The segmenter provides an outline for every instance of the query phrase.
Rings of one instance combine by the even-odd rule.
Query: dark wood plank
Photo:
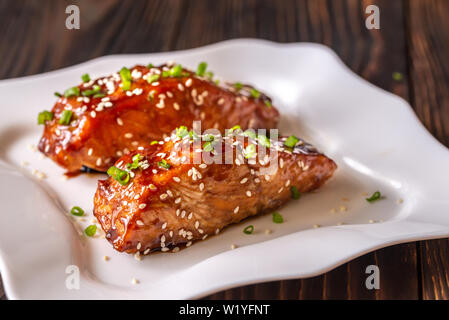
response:
[[[3,62],[0,66],[0,79],[33,74],[64,67],[85,61],[103,55],[118,53],[130,53],[164,51],[169,50],[184,3],[176,0],[157,0],[147,1],[143,0],[125,1],[116,0],[94,1],[77,1],[80,11],[81,21],[79,30],[68,30],[65,26],[66,15],[65,10],[66,6],[74,2],[69,0],[61,1],[32,1],[20,0],[14,1],[0,0],[0,50]]]
[[[447,16],[449,9],[449,1],[443,0],[430,1],[424,0],[417,0],[408,2],[409,9],[407,17],[407,22],[409,30],[410,56],[410,74],[413,87],[411,99],[416,113],[429,131],[442,143],[449,147],[449,63],[448,59],[449,53],[449,23]],[[449,239],[431,241],[420,242],[419,247],[421,255],[422,283],[423,299],[449,299]]]
[[[215,1],[189,1],[180,29],[189,31],[180,33],[175,42],[175,49],[182,49],[199,46],[227,39],[241,37],[256,37],[280,42],[307,41],[323,43],[333,48],[350,68],[369,81],[408,99],[408,80],[397,82],[392,79],[392,72],[399,72],[407,76],[407,58],[406,35],[404,29],[403,6],[401,1],[327,1],[323,0],[303,1]],[[268,286],[264,285],[247,286],[247,290],[240,288],[225,291],[207,298],[254,298],[259,296],[274,299],[280,297],[291,298],[356,299],[391,298],[408,298],[415,299],[419,297],[419,291],[416,244],[409,244],[389,248],[364,256],[321,277],[304,280],[290,280]],[[381,30],[370,31],[365,28],[365,20],[364,8],[370,4],[378,4],[382,14],[382,23]],[[370,291],[365,288],[365,266],[376,263],[381,269],[381,291]],[[391,256],[395,257],[395,268],[391,267]]]

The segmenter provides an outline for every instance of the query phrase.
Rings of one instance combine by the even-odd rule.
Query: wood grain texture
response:
[[[271,0],[188,0],[131,0],[78,0],[81,13],[81,30],[68,30],[64,27],[65,7],[73,2],[69,0],[59,1],[0,0],[0,55],[3,61],[0,65],[0,79],[22,76],[53,70],[107,54],[152,52],[191,48],[227,39],[242,37],[261,38],[281,42],[308,41],[322,43],[331,47],[353,71],[374,84],[410,100],[421,120],[438,139],[447,145],[449,138],[448,48],[448,22],[444,18],[449,1],[408,0]],[[389,247],[360,257],[321,276],[308,279],[277,281],[231,289],[206,297],[212,299],[385,299],[448,298],[448,248],[448,240],[436,240]],[[365,7],[371,4],[379,5],[381,12],[381,30],[365,29]],[[379,265],[381,275],[381,290],[367,290],[365,286],[365,268],[371,264]],[[392,72],[401,72],[404,76],[403,81],[393,81]],[[5,296],[0,282],[0,297]]]
[[[419,0],[408,2],[407,26],[409,31],[410,55],[410,75],[413,88],[411,97],[412,105],[420,119],[426,127],[440,142],[449,147],[449,21],[447,17],[449,10],[449,1],[441,0],[436,1]],[[419,248],[422,259],[420,266],[422,270],[422,290],[424,299],[449,299],[449,243],[448,239],[419,242]]]

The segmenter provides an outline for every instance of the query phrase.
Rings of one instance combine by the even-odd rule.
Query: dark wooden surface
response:
[[[98,1],[0,0],[0,79],[30,75],[71,65],[106,54],[152,52],[191,48],[227,39],[242,37],[261,38],[281,42],[311,41],[326,44],[336,51],[350,68],[373,84],[399,95],[410,102],[418,116],[431,133],[445,145],[449,146],[449,34],[449,1],[445,0],[271,0],[168,0],[134,1],[112,0]],[[208,299],[426,299],[449,299],[449,245],[448,238],[393,246],[363,256],[321,276],[309,279],[280,281],[235,288],[211,295]],[[73,3],[79,5],[81,13],[81,30],[67,30],[65,26],[65,7]],[[371,264],[378,265],[381,273],[380,290],[366,290],[365,285],[365,267]],[[380,7],[380,30],[366,30],[364,21],[366,5],[374,4]],[[404,77],[399,81],[392,79],[393,72],[400,72]],[[0,284],[0,297],[5,298],[3,289]]]

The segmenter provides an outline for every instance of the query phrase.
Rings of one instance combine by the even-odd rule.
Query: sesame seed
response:
[[[140,250],[141,248],[141,243],[139,242],[136,247],[137,250]]]
[[[272,231],[270,229],[266,229],[265,232],[265,234],[268,234],[266,235],[271,234]]]
[[[176,248],[173,248],[172,252],[175,253],[179,251],[181,249],[178,247],[174,247]]]
[[[96,166],[101,166],[102,162],[102,159],[100,158],[99,157],[96,161]]]
[[[184,218],[186,214],[186,212],[184,209],[181,213],[181,218]]]
[[[192,79],[190,78],[186,80],[185,85],[186,87],[190,87],[192,84]]]
[[[239,210],[239,206],[237,206],[236,208],[235,206],[234,213],[237,213]]]
[[[203,169],[207,167],[207,164],[203,163],[199,165],[199,168]]]
[[[173,177],[173,179],[175,182],[179,182],[182,180],[178,177]]]
[[[179,104],[175,102],[174,104],[173,102],[173,106],[175,110],[180,110],[180,108]]]
[[[169,195],[167,196],[173,197],[173,193],[169,190],[168,190],[165,192]]]
[[[225,102],[224,98],[220,98],[217,103],[219,104],[217,105],[221,105]]]
[[[190,220],[193,216],[193,212],[192,212],[188,215],[187,219],[189,219]]]
[[[149,187],[149,189],[154,191],[155,190],[157,189],[155,185],[154,184],[150,184]]]
[[[180,91],[184,91],[184,86],[180,83],[178,83],[178,88]]]
[[[165,252],[169,250],[169,248],[165,247],[164,247],[160,249],[162,250],[160,251]]]
[[[149,248],[145,250],[143,254],[146,255],[149,253],[151,249]]]
[[[140,252],[136,252],[134,256],[135,259],[139,261],[143,260],[142,259],[140,255]]]
[[[232,250],[237,248],[238,247],[234,244],[232,244],[231,247]]]
[[[192,245],[192,241],[190,241],[186,243],[186,247],[188,247]]]
[[[371,224],[377,222],[374,220],[370,219],[369,222]]]
[[[200,191],[203,191],[204,187],[204,183],[200,183],[199,187]]]
[[[133,285],[139,284],[139,280],[135,279],[137,278],[133,278],[132,277],[131,282]]]
[[[160,199],[163,200],[165,200],[168,196],[168,195],[164,193],[160,195]]]
[[[180,203],[182,199],[180,198],[182,197],[178,197],[175,201],[175,205],[176,204]]]
[[[215,231],[215,234],[217,234],[221,231],[220,230],[218,227]]]
[[[165,235],[162,235],[160,241],[163,243],[165,243],[166,238]]]
[[[146,204],[144,203],[140,204],[139,207],[140,209],[144,209],[146,206]]]
[[[198,222],[200,221],[196,221],[195,224],[195,228],[198,229],[200,223]]]
[[[108,261],[110,258],[109,257],[105,255],[104,257],[103,255],[103,260],[106,261]]]
[[[133,134],[131,133],[126,133],[125,132],[124,137],[129,139],[133,137]]]
[[[202,238],[202,240],[205,240],[208,236],[206,233]]]
[[[282,186],[278,191],[278,193],[281,193],[284,189]]]
[[[281,157],[279,164],[280,164],[280,168],[283,168],[284,164],[284,162],[282,158]]]
[[[136,224],[140,226],[144,226],[144,224],[141,220],[137,220],[136,223]]]
[[[249,191],[246,191],[246,195],[249,197],[251,197],[252,194],[251,191],[247,190]]]
[[[90,148],[88,151],[88,155],[91,156],[93,152],[93,148]]]
[[[287,180],[286,184],[285,182],[285,187],[288,187],[290,184],[290,180]]]
[[[164,229],[167,227],[167,222],[165,222],[162,226],[161,228]]]

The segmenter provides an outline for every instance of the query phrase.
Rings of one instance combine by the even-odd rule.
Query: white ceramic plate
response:
[[[449,170],[449,152],[425,130],[405,101],[366,82],[350,71],[330,49],[316,44],[278,44],[259,40],[239,39],[190,50],[167,53],[107,56],[68,68],[40,75],[0,82],[0,105],[2,112],[0,119],[0,198],[1,202],[0,245],[0,269],[7,295],[11,299],[35,298],[50,299],[140,298],[159,299],[197,298],[226,288],[264,281],[315,276],[375,249],[403,242],[449,236]],[[35,123],[39,111],[51,108],[55,100],[52,92],[61,91],[79,81],[82,74],[87,72],[94,78],[133,64],[161,63],[172,59],[194,69],[200,61],[208,61],[211,70],[224,79],[250,83],[270,94],[281,113],[281,132],[304,137],[336,161],[339,167],[333,179],[316,193],[305,195],[280,210],[286,222],[273,225],[270,214],[254,218],[226,229],[219,235],[177,253],[155,254],[138,261],[131,255],[116,253],[105,239],[80,237],[78,230],[91,223],[93,198],[97,179],[103,177],[85,175],[63,181],[63,169],[29,149],[29,144],[36,145],[43,129]],[[79,266],[81,282],[79,291],[66,289],[66,268],[69,264]],[[75,204],[87,209],[88,217],[85,222],[69,216],[68,211]],[[365,201],[364,191],[370,194],[379,189],[386,198],[371,204]],[[48,177],[40,182],[31,174],[33,169],[44,172]],[[255,225],[255,235],[245,235],[242,231],[247,224]],[[136,285],[131,283],[132,277],[141,281]],[[265,228],[272,229],[272,234],[265,235]],[[105,254],[111,258],[107,263],[102,259]],[[231,251],[230,244],[236,244],[238,248]],[[348,209],[341,213],[341,205]]]

